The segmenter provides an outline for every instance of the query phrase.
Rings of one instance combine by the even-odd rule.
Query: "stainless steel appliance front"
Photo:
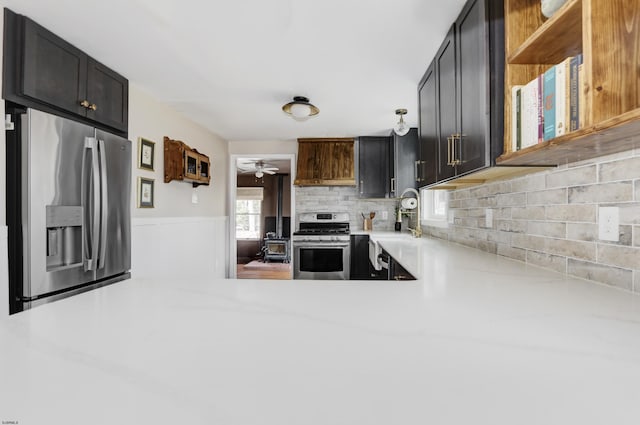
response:
[[[349,217],[348,213],[305,213],[299,215],[299,230],[293,234],[294,279],[339,280],[348,280],[350,276],[350,250]]]
[[[334,280],[348,280],[350,276],[350,241],[294,241],[294,279]]]
[[[93,128],[87,125],[35,110],[30,109],[21,116],[22,148],[22,180],[23,282],[21,298],[28,309],[29,303],[76,289],[86,284],[103,281],[128,272],[130,268],[130,237],[131,141]]]

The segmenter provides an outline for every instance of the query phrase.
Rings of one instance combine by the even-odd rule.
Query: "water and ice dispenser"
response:
[[[47,271],[54,271],[74,267],[78,267],[83,265],[82,255],[83,253],[83,234],[82,230],[83,222],[83,207],[79,206],[56,206],[48,205],[46,208],[46,241],[47,245],[46,254],[46,259]]]

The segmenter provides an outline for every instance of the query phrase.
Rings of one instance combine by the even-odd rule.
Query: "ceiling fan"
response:
[[[239,160],[237,166],[241,173],[255,173],[256,178],[262,178],[265,173],[272,175],[280,169],[278,167],[271,166],[260,159],[247,159],[245,160]]]

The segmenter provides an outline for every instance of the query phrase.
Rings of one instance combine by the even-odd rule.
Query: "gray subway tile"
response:
[[[546,239],[546,249],[545,251],[551,254],[575,258],[592,261],[596,261],[597,256],[596,245],[595,243],[579,241],[572,241],[561,239]]]
[[[597,211],[596,205],[578,204],[571,205],[561,205],[545,206],[545,215],[547,220],[552,220],[572,222],[587,222],[596,223]]]
[[[613,267],[575,259],[568,259],[567,273],[574,276],[599,282],[618,287],[629,291],[633,290],[633,272],[632,270]]]
[[[597,169],[596,165],[592,165],[588,166],[580,167],[549,173],[546,177],[546,187],[548,188],[565,187],[588,184],[589,183],[597,183]]]
[[[598,225],[591,223],[567,223],[567,238],[571,240],[589,241],[590,242],[596,241],[598,238]]]
[[[597,259],[599,263],[602,263],[625,268],[640,270],[640,248],[628,247],[600,243],[598,246],[598,255]]]
[[[496,196],[497,205],[504,207],[511,206],[522,206],[526,205],[527,197],[526,193],[521,192],[519,193],[513,193],[501,194]]]
[[[604,182],[626,180],[631,180],[640,178],[640,157],[633,157],[599,164],[599,181]]]
[[[538,220],[543,220],[545,217],[545,206],[529,206],[527,207],[516,207],[512,208],[512,219]]]
[[[553,270],[562,273],[566,273],[567,267],[566,268],[567,260],[565,257],[547,254],[548,253],[533,251],[527,251],[526,261],[527,263]]]
[[[540,205],[563,204],[567,203],[567,188],[562,188],[560,189],[554,189],[531,192],[527,192],[527,205]]]
[[[527,233],[533,235],[538,235],[556,238],[566,238],[566,223],[562,222],[529,221],[527,225]]]
[[[633,186],[631,181],[621,182],[601,184],[569,187],[569,203],[592,203],[615,202],[624,202],[633,200]]]
[[[526,255],[527,251],[525,249],[513,247],[508,244],[498,244],[497,249],[497,254],[506,257],[521,261],[526,261]]]

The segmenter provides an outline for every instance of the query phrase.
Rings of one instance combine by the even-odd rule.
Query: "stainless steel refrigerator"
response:
[[[20,130],[21,176],[22,286],[15,292],[23,309],[130,277],[131,212],[130,208],[132,147],[129,140],[84,124],[32,109],[17,116]]]

